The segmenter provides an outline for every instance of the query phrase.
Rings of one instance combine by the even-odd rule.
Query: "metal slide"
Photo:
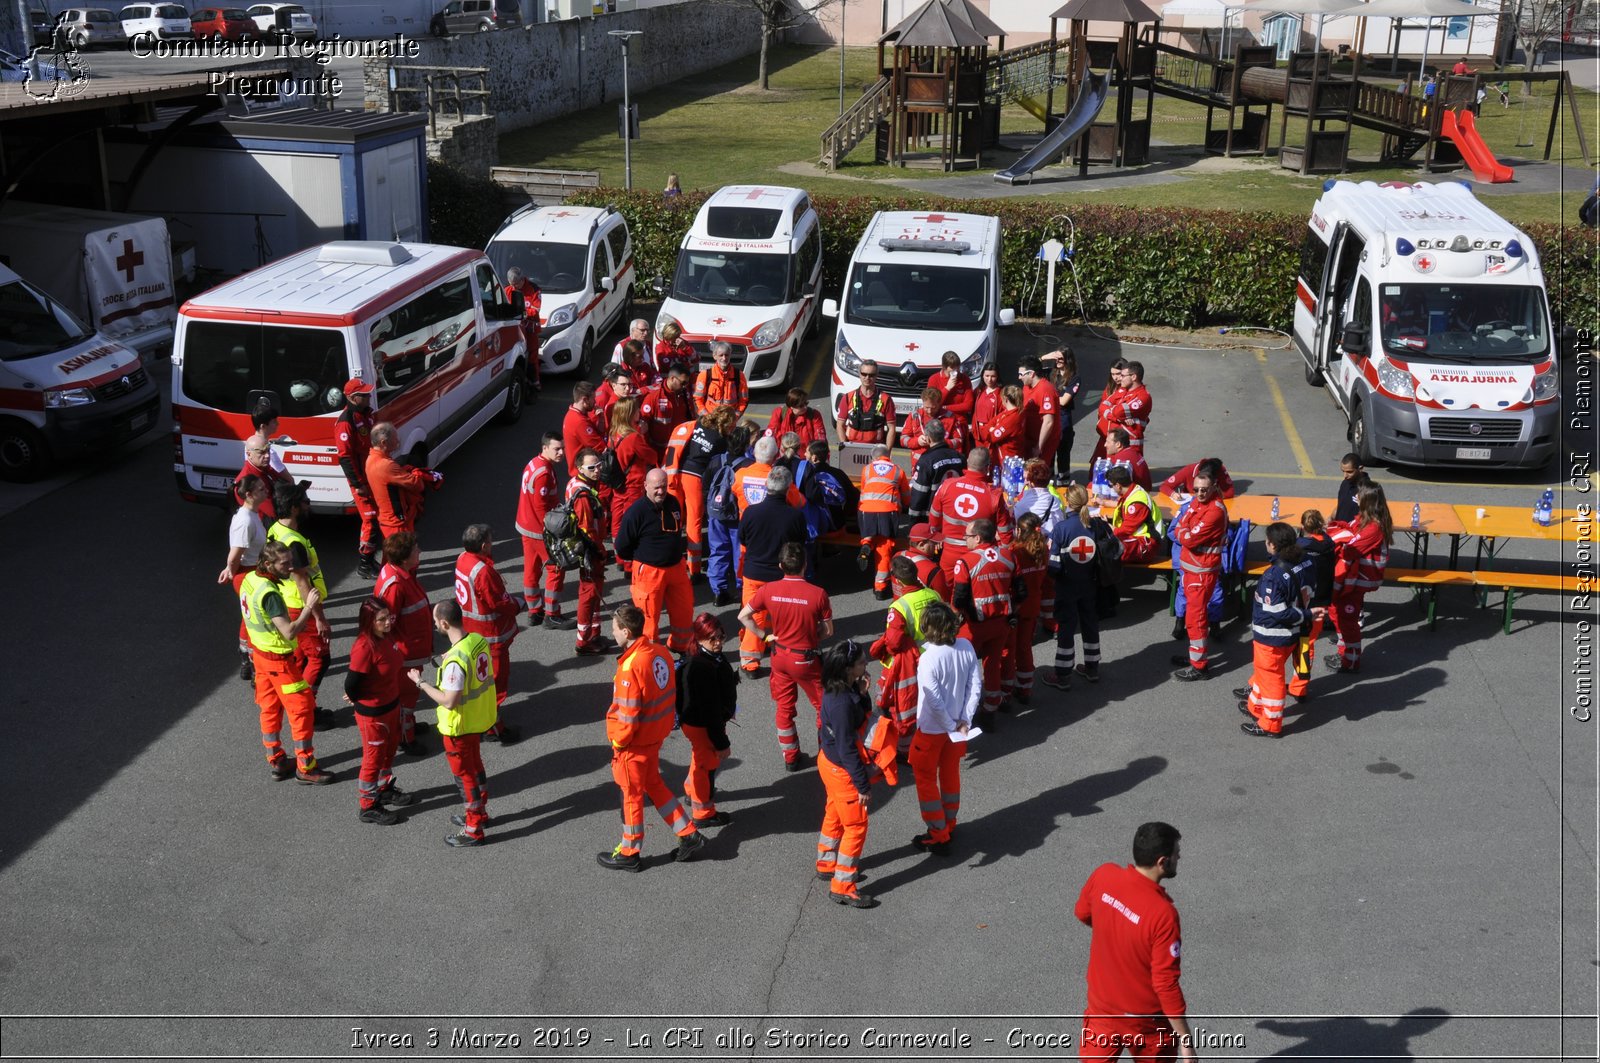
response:
[[[1085,78],[1082,88],[1061,123],[1011,166],[994,174],[995,179],[1012,185],[1020,178],[1027,177],[1062,153],[1072,142],[1085,133],[1098,115],[1108,96],[1110,73],[1099,75],[1090,72]]]
[[[1514,170],[1498,161],[1477,132],[1474,116],[1470,110],[1463,108],[1457,113],[1446,108],[1441,117],[1441,133],[1454,142],[1476,178],[1486,183],[1506,183],[1514,180]]]

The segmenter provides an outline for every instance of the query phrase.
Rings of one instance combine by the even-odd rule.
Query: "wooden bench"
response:
[[[1475,586],[1474,573],[1447,569],[1410,569],[1389,567],[1385,570],[1384,581],[1411,587],[1414,599],[1424,604],[1429,631],[1434,629],[1436,620],[1437,591],[1440,586]]]
[[[1502,611],[1502,631],[1509,635],[1515,601],[1519,591],[1546,591],[1564,594],[1590,593],[1595,588],[1592,581],[1581,584],[1578,577],[1570,575],[1558,575],[1486,570],[1472,572],[1472,578],[1477,587],[1480,608],[1487,608],[1489,592],[1497,590],[1503,592]]]
[[[599,171],[574,171],[505,166],[491,167],[491,178],[508,198],[514,198],[518,204],[529,201],[544,206],[561,204],[571,192],[600,188],[601,179]]]

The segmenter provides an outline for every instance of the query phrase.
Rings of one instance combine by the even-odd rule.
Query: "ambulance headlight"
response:
[[[784,322],[782,318],[777,318],[764,323],[754,334],[751,341],[751,347],[755,349],[764,349],[776,346],[784,330]]]
[[[56,409],[86,405],[96,401],[92,389],[85,387],[70,387],[72,388],[50,389],[45,391],[43,395],[45,408]]]
[[[988,360],[991,349],[991,338],[986,336],[970,356],[963,361],[961,367],[963,374],[976,381],[980,375],[983,364]]]
[[[1532,383],[1531,396],[1534,401],[1541,401],[1555,397],[1559,390],[1559,381],[1557,372],[1554,368],[1550,370],[1536,375]]]
[[[572,324],[575,318],[575,304],[566,304],[551,312],[545,323],[545,327],[552,330],[563,328]]]
[[[1407,398],[1414,397],[1415,385],[1411,374],[1388,363],[1382,363],[1378,370],[1379,383],[1383,390],[1398,397]]]
[[[681,323],[675,318],[669,314],[663,312],[659,314],[655,324],[655,331],[658,336],[669,324],[678,327],[681,336],[682,328]]]
[[[860,359],[851,347],[845,337],[842,327],[837,333],[835,363],[840,370],[853,374],[858,372],[860,364]]]

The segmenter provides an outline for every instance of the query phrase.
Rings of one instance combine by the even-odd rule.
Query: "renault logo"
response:
[[[903,385],[908,389],[915,389],[919,381],[919,370],[915,362],[907,361],[900,367],[899,376]]]

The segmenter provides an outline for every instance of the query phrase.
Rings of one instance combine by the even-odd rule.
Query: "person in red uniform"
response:
[[[1117,466],[1107,471],[1107,480],[1117,493],[1118,500],[1111,516],[1113,533],[1123,546],[1122,560],[1127,564],[1147,564],[1155,559],[1158,549],[1164,545],[1162,517],[1148,491],[1132,482],[1132,474],[1127,466]]]
[[[372,385],[353,377],[344,384],[345,405],[335,423],[335,444],[338,461],[348,483],[361,524],[360,538],[358,542],[358,575],[365,579],[376,579],[383,536],[379,527],[376,503],[366,477],[366,460],[371,448],[370,435],[375,419],[371,406]]]
[[[597,425],[604,430],[609,431],[616,404],[623,399],[637,399],[642,393],[642,389],[636,388],[634,376],[624,366],[612,365],[603,374],[604,379],[595,392],[595,417]]]
[[[423,508],[423,492],[429,488],[438,489],[443,483],[443,475],[433,470],[402,465],[391,455],[399,443],[398,434],[392,422],[379,422],[372,427],[370,436],[371,448],[366,460],[366,476],[377,508],[379,527],[385,537],[403,531],[413,531]]]
[[[731,364],[731,346],[723,341],[713,341],[709,347],[713,365],[700,371],[695,383],[693,396],[697,412],[702,416],[722,406],[733,406],[742,417],[748,406],[749,398],[748,383],[742,371]]]
[[[634,872],[643,870],[639,855],[644,836],[644,803],[647,797],[679,840],[673,859],[686,862],[705,846],[705,839],[660,775],[660,747],[673,730],[676,682],[669,651],[643,637],[644,616],[636,606],[624,604],[614,610],[611,630],[621,650],[611,704],[606,713],[606,732],[612,751],[612,772],[622,796],[621,842],[611,851],[597,854],[597,862],[605,868]]]
[[[925,433],[927,426],[935,422],[943,424],[945,441],[953,449],[964,452],[966,448],[967,423],[965,419],[942,408],[943,392],[937,387],[930,386],[923,391],[920,397],[920,406],[908,413],[897,437],[911,452],[913,466],[933,443]]]
[[[821,640],[832,637],[834,629],[830,600],[825,590],[803,579],[806,564],[804,547],[798,543],[785,543],[779,550],[780,579],[762,585],[740,611],[739,622],[754,638],[770,645],[772,652],[770,687],[776,709],[776,726],[786,771],[797,771],[806,764],[799,749],[796,726],[797,688],[803,689],[820,716],[822,696],[820,656],[817,651]],[[765,613],[772,626],[770,632],[756,625],[757,613]]]
[[[1043,360],[1030,354],[1020,361],[1019,378],[1023,389],[1026,430],[1025,457],[1038,457],[1053,469],[1055,462],[1055,453],[1062,435],[1060,400],[1054,384],[1045,370]]]
[[[398,788],[391,769],[400,734],[399,696],[404,670],[404,653],[395,636],[396,617],[378,597],[368,597],[358,611],[358,635],[352,648],[344,686],[344,700],[353,707],[362,740],[362,755],[358,778],[358,815],[360,822],[391,826],[399,818],[385,805],[406,806],[414,803],[417,797]]]
[[[462,551],[455,564],[454,596],[462,611],[464,632],[481,636],[489,643],[493,658],[497,708],[503,707],[509,690],[511,644],[518,634],[517,616],[521,609],[520,603],[508,593],[492,559],[493,535],[489,524],[468,525],[463,534]],[[518,740],[520,729],[498,720],[485,734],[485,739],[509,744]]]
[[[1212,456],[1182,467],[1161,483],[1158,493],[1174,498],[1194,493],[1193,480],[1197,473],[1205,473],[1212,478],[1219,495],[1225,499],[1234,497],[1234,484],[1221,459]]]
[[[631,597],[644,614],[644,638],[659,642],[660,618],[665,612],[669,623],[667,645],[674,653],[687,654],[692,648],[693,593],[685,563],[687,544],[682,505],[668,493],[666,472],[652,468],[645,477],[642,496],[625,511],[615,530],[615,552],[619,561],[631,563]]]
[[[858,567],[865,572],[871,565],[874,570],[874,593],[878,600],[887,600],[893,596],[890,587],[890,568],[897,536],[897,518],[910,502],[910,485],[905,473],[891,458],[888,445],[874,446],[872,460],[863,467],[859,483],[860,499],[858,514],[860,545],[857,559]]]
[[[1128,433],[1134,446],[1141,446],[1148,429],[1152,407],[1151,395],[1143,382],[1143,364],[1136,361],[1128,361],[1123,369],[1121,379],[1122,387],[1106,416],[1107,434],[1112,428],[1123,427]]]
[[[970,425],[974,419],[976,396],[971,381],[962,368],[960,356],[953,351],[946,351],[941,359],[941,368],[929,379],[929,384],[941,392],[942,408],[952,414],[960,417]]]
[[[1020,386],[1012,385],[1001,390],[1001,409],[997,415],[985,424],[984,435],[978,442],[990,450],[996,465],[1003,465],[1006,457],[1021,457],[1028,446],[1029,430],[1024,392]]]
[[[544,539],[545,519],[550,510],[560,504],[564,451],[563,439],[552,430],[544,434],[540,453],[529,462],[522,475],[515,526],[522,539],[524,564],[522,585],[530,626],[546,624],[557,630],[570,630],[576,623],[561,616],[560,597],[565,585],[565,571],[551,563]]]
[[[974,406],[971,418],[974,438],[979,438],[981,434],[1000,412],[1002,387],[1000,383],[999,372],[995,363],[990,362],[984,364],[980,374],[980,382],[974,393]]]
[[[660,330],[654,349],[655,370],[664,378],[670,367],[674,365],[681,365],[688,377],[692,378],[697,373],[699,366],[699,358],[692,345],[687,341],[683,340],[681,327],[675,322],[667,322]]]
[[[1002,677],[1003,685],[1008,674],[1014,683],[1014,697],[1024,705],[1030,702],[1034,679],[1034,638],[1043,607],[1048,574],[1049,545],[1042,532],[1042,522],[1037,514],[1025,511],[1018,519],[1013,546],[1018,567],[1018,576],[1025,592],[1020,601],[1013,604],[1016,621],[1011,649]]]
[[[663,373],[662,382],[644,392],[640,400],[640,419],[647,442],[659,454],[665,449],[676,426],[695,420],[691,395],[688,389],[689,372],[683,365],[673,363]]]
[[[613,492],[610,509],[610,528],[614,536],[628,508],[644,495],[645,476],[659,465],[659,456],[638,427],[638,399],[629,398],[618,401],[611,413],[609,444],[625,477],[623,486]],[[631,572],[631,564],[619,562],[624,572]]]
[[[948,602],[949,588],[939,561],[939,543],[927,522],[920,522],[911,526],[908,533],[909,546],[895,556],[908,558],[915,566],[919,584],[932,590]],[[903,592],[897,583],[895,590],[896,601]]]
[[[1090,460],[1091,466],[1093,461],[1105,456],[1105,438],[1110,429],[1115,426],[1111,419],[1119,401],[1125,385],[1125,373],[1127,361],[1119,358],[1109,367],[1107,383],[1101,394],[1097,408],[1096,428],[1098,439]]]
[[[276,465],[269,441],[259,436],[253,436],[245,441],[245,462],[235,480],[235,484],[242,482],[245,476],[254,476],[261,480],[266,490],[266,497],[258,508],[264,525],[269,526],[278,517],[273,496],[276,484],[292,482],[286,471]],[[244,505],[244,499],[235,488],[234,496],[239,505]]]
[[[878,390],[877,384],[880,368],[873,359],[862,360],[858,368],[860,383],[859,388],[841,396],[835,414],[836,434],[841,443],[882,443],[893,448],[896,438],[896,413],[893,401],[888,394]]]
[[[621,368],[627,371],[632,384],[632,393],[636,395],[659,383],[659,376],[646,351],[646,341],[631,337],[621,343],[621,361],[613,364],[614,368]]]
[[[1080,1043],[1080,1063],[1110,1063],[1126,1049],[1134,1060],[1196,1060],[1181,985],[1181,926],[1176,907],[1160,882],[1177,877],[1181,834],[1163,822],[1146,822],[1137,828],[1133,842],[1133,863],[1125,867],[1105,862],[1088,876],[1076,902],[1074,915],[1092,930],[1087,973],[1087,999]]]
[[[595,385],[588,381],[578,381],[573,388],[573,400],[564,416],[562,431],[563,449],[569,461],[575,461],[577,454],[587,447],[599,451],[606,448],[606,435],[596,414]]]
[[[1388,550],[1393,541],[1393,524],[1383,489],[1378,484],[1369,484],[1358,493],[1359,510],[1354,522],[1333,521],[1328,526],[1328,533],[1334,544],[1336,556],[1331,612],[1333,625],[1337,634],[1337,653],[1325,659],[1328,669],[1346,673],[1358,672],[1362,653],[1361,616],[1365,594],[1381,588],[1388,559]]]
[[[583,656],[594,656],[605,652],[605,641],[600,632],[599,609],[603,597],[606,556],[604,545],[609,527],[607,502],[611,491],[598,481],[601,465],[598,451],[585,446],[573,459],[573,475],[567,483],[565,500],[570,507],[584,544],[585,559],[577,569],[578,589],[576,613],[576,653]]]
[[[784,434],[792,432],[799,437],[802,448],[816,441],[827,441],[827,428],[821,414],[809,406],[809,393],[803,388],[795,387],[787,391],[784,404],[774,409],[764,435],[771,438],[781,439]]]
[[[1152,477],[1141,447],[1133,446],[1126,429],[1119,427],[1112,429],[1106,436],[1105,444],[1107,461],[1109,468],[1120,465],[1128,468],[1132,482],[1148,490],[1152,488]],[[1231,480],[1228,493],[1224,493],[1222,497],[1231,497]]]
[[[990,518],[977,518],[968,524],[965,536],[966,552],[955,562],[952,581],[952,602],[965,621],[961,633],[972,645],[983,665],[983,691],[981,725],[993,727],[995,713],[1004,695],[1005,656],[1013,637],[1014,600],[1017,596],[1019,575],[1016,556],[1009,545],[998,543],[996,523]]]
[[[1000,489],[990,484],[988,477],[990,454],[986,448],[976,447],[968,455],[966,473],[945,479],[935,493],[929,516],[930,529],[941,544],[940,564],[947,584],[953,587],[955,564],[968,549],[967,530],[972,521],[985,517],[995,522],[1001,542],[1009,543],[1011,536],[1011,512]]]
[[[542,326],[542,294],[540,288],[518,267],[512,266],[506,273],[505,295],[514,303],[513,296],[520,294],[523,299],[523,317],[520,324],[526,346],[530,378],[535,391],[542,390],[540,337]]]
[[[421,669],[428,661],[433,651],[434,633],[429,600],[416,576],[422,556],[413,532],[400,532],[386,539],[384,545],[384,564],[375,585],[374,594],[396,617],[396,636],[401,644],[406,672],[401,673],[398,706],[400,715],[399,750],[411,756],[422,756],[427,752],[418,735],[415,711],[419,690],[407,673],[411,669]]]
[[[1185,681],[1209,679],[1207,644],[1209,627],[1208,606],[1213,590],[1221,576],[1221,557],[1228,530],[1228,515],[1212,480],[1203,474],[1196,474],[1193,480],[1195,495],[1186,508],[1174,521],[1171,537],[1179,545],[1182,591],[1185,597],[1185,625],[1189,642],[1188,656],[1173,656],[1172,663],[1183,666],[1173,677]]]

